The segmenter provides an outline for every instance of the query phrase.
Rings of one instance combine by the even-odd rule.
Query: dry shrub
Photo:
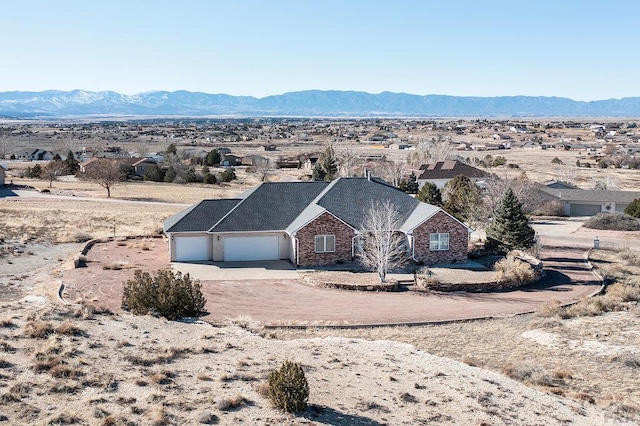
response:
[[[250,404],[250,401],[243,396],[238,394],[233,397],[228,397],[222,398],[215,402],[214,405],[215,408],[221,411],[227,411],[239,408],[246,405]]]
[[[543,368],[539,366],[523,365],[520,366],[508,365],[503,369],[505,375],[515,380],[541,386],[553,386],[553,377]]]
[[[536,278],[536,274],[531,265],[528,263],[513,257],[507,257],[495,263],[494,270],[498,273],[497,280],[500,282],[524,285],[533,282]]]
[[[583,225],[583,227],[591,229],[604,230],[627,231],[636,231],[640,230],[640,220],[628,215],[619,213],[599,213],[586,221]]]
[[[13,364],[4,358],[2,357],[0,357],[0,369],[12,368]]]
[[[76,379],[82,376],[84,374],[79,370],[71,367],[71,366],[61,363],[60,363],[50,368],[49,372],[53,378],[69,378]]]
[[[62,335],[79,336],[84,336],[86,333],[70,321],[65,321],[56,328],[55,332]]]
[[[16,327],[16,324],[9,318],[4,318],[0,319],[0,327],[5,328],[12,328]]]
[[[102,267],[103,270],[121,270],[127,265],[123,262],[117,261],[116,262],[112,262],[104,265]]]
[[[76,230],[66,237],[66,240],[64,237],[63,240],[64,240],[72,242],[81,243],[86,242],[92,239],[91,235],[87,233],[82,231]]]
[[[48,322],[40,320],[32,320],[26,324],[24,332],[25,336],[32,338],[46,338],[55,332],[54,327]]]
[[[50,418],[46,423],[46,425],[66,425],[81,424],[83,423],[82,419],[74,415],[66,413],[62,413],[57,415]]]
[[[165,370],[161,371],[153,374],[150,378],[150,381],[153,383],[163,385],[169,384],[172,382],[171,378],[173,375],[172,373]]]
[[[628,285],[621,283],[617,283],[607,287],[605,297],[613,298],[614,300],[618,300],[621,302],[627,302],[640,300],[640,288],[634,286]]]
[[[560,301],[556,299],[548,302],[543,303],[536,314],[540,317],[547,318],[556,317],[560,317],[563,310],[562,306]]]
[[[640,267],[640,253],[632,249],[627,248],[619,251],[618,253],[621,259],[625,261],[628,265],[633,266]]]
[[[197,379],[203,381],[211,381],[214,379],[209,375],[204,373],[200,373],[199,375],[198,373]]]

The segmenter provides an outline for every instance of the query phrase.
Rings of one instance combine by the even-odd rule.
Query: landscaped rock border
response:
[[[390,280],[386,283],[366,284],[350,284],[333,282],[314,277],[314,273],[307,273],[302,276],[304,281],[311,285],[318,287],[354,291],[396,291],[398,288],[398,282],[394,280]],[[355,274],[357,272],[351,272]]]

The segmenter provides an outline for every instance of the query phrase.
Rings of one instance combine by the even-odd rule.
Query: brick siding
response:
[[[330,214],[325,212],[317,218],[298,231],[295,236],[298,240],[298,264],[301,266],[321,266],[333,264],[339,261],[350,261],[352,258],[352,241],[355,234],[351,228]],[[315,253],[315,235],[335,235],[335,251],[327,253]]]
[[[416,260],[425,264],[454,263],[464,263],[467,261],[468,249],[468,232],[466,227],[445,213],[440,211],[413,231],[414,241],[414,256]],[[449,233],[449,250],[443,251],[430,251],[430,233]]]

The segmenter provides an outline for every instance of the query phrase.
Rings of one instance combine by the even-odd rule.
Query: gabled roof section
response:
[[[276,182],[274,183],[263,183],[245,197],[240,204],[213,228],[211,232],[230,232],[281,231],[286,229],[329,184],[328,182]]]
[[[441,210],[441,209],[436,206],[427,203],[419,202],[418,206],[413,210],[409,216],[405,221],[400,228],[400,230],[406,233],[412,230],[427,220]]]
[[[206,232],[242,201],[238,199],[218,199],[216,200],[204,200],[197,204],[182,211],[177,214],[166,219],[163,224],[165,232]]]
[[[367,210],[377,201],[388,201],[397,208],[400,214],[400,221],[404,223],[420,203],[412,197],[379,179],[355,178],[341,178],[334,182],[332,186],[318,199],[317,204],[326,209],[339,219],[356,229],[360,229]]]
[[[423,171],[418,178],[419,180],[436,179],[448,179],[456,177],[458,175],[463,175],[472,178],[479,178],[489,176],[486,172],[477,168],[456,160],[447,160],[420,166],[420,170],[424,170]]]

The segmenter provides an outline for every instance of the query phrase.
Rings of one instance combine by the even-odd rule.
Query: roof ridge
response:
[[[260,187],[266,183],[262,181],[260,184],[253,188],[247,191],[240,195],[239,202],[231,209],[220,219],[208,229],[208,232],[212,232],[214,228],[220,224],[224,220],[234,211],[248,199],[250,195],[254,193]]]

